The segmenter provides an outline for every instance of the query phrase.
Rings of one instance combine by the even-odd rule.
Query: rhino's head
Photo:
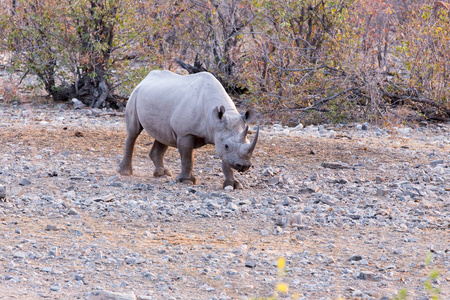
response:
[[[243,172],[249,169],[251,165],[251,157],[257,142],[259,131],[259,126],[253,141],[250,143],[247,138],[249,126],[246,124],[252,122],[256,117],[256,113],[254,110],[250,109],[241,115],[238,114],[234,111],[225,113],[225,109],[223,106],[217,107],[213,110],[213,118],[216,124],[215,137],[215,147],[216,153],[221,159],[229,164],[233,168],[238,171]]]

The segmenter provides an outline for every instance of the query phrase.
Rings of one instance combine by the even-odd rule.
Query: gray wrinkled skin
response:
[[[233,169],[243,172],[251,166],[251,157],[256,144],[259,130],[251,144],[247,138],[248,123],[252,122],[256,117],[256,113],[250,109],[241,115],[237,111],[234,104],[222,86],[212,74],[205,72],[183,76],[175,74],[169,71],[152,71],[133,91],[127,104],[125,117],[126,121],[127,133],[123,158],[118,167],[118,173],[122,175],[132,175],[132,157],[136,139],[143,129],[156,140],[150,152],[150,157],[155,166],[154,176],[172,175],[171,171],[164,166],[164,156],[169,146],[178,148],[181,157],[182,171],[177,177],[177,181],[189,184],[196,184],[196,178],[192,175],[193,166],[193,149],[209,144],[214,144],[216,153],[222,160],[222,167],[225,178],[224,187],[242,188],[242,184],[235,178]]]

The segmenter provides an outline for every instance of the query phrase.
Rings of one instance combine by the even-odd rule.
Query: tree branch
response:
[[[320,106],[324,105],[326,103],[338,97],[351,91],[357,90],[360,88],[356,87],[352,87],[338,93],[334,94],[334,95],[324,99],[318,101],[312,106],[302,109],[302,111],[306,111],[316,109]]]

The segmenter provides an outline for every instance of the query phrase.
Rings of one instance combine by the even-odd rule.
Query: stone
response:
[[[82,109],[87,106],[82,102],[79,100],[75,98],[71,98],[73,99],[71,101],[73,105],[73,109]]]
[[[284,216],[281,216],[277,218],[276,223],[277,226],[284,227],[288,224],[288,218]]]
[[[294,126],[294,130],[302,130],[304,127],[302,123],[299,123],[295,128]]]
[[[358,274],[356,278],[361,280],[376,281],[380,281],[380,277],[375,275],[375,274],[370,272],[364,271]]]
[[[434,160],[430,162],[431,167],[432,166],[436,166],[440,164],[444,164],[444,160],[442,159],[436,159],[438,160]]]
[[[366,131],[370,129],[368,128],[370,128],[368,123],[363,123],[361,127],[361,130]]]
[[[367,266],[369,264],[367,260],[365,259],[361,259],[363,260],[360,260],[359,264],[362,265],[366,265]]]
[[[227,186],[223,189],[226,191],[233,191],[234,189],[234,187],[230,185]]]
[[[57,225],[52,224],[48,224],[45,229],[47,231],[57,231],[59,229]]]
[[[283,177],[281,176],[276,176],[269,179],[269,185],[276,185],[280,183],[282,183],[283,179]]]
[[[56,284],[57,285],[51,285],[50,288],[51,291],[60,291],[61,287],[60,286]]]
[[[245,267],[251,268],[255,268],[256,266],[256,261],[254,260],[250,260],[246,262],[245,263]]]
[[[340,179],[336,179],[332,181],[332,183],[339,184],[348,184],[348,180],[344,178],[338,178]]]
[[[81,281],[84,279],[84,275],[82,274],[75,274],[74,278],[76,279],[74,280]]]
[[[68,215],[78,215],[78,211],[74,208],[70,208],[68,212]]]
[[[114,175],[112,176],[107,178],[107,181],[110,182],[115,182],[120,180],[119,176],[118,175]]]
[[[6,188],[4,186],[0,186],[0,201],[6,201]]]
[[[135,300],[137,299],[134,293],[135,292],[123,293],[118,293],[107,291],[95,291],[93,292],[89,293],[85,300]]]
[[[19,182],[19,185],[23,186],[27,186],[31,184],[31,182],[27,179],[26,178],[22,178]]]
[[[13,254],[13,258],[18,259],[25,259],[26,255],[26,253],[25,252],[19,251],[20,252],[16,252]]]
[[[60,255],[58,247],[51,247],[48,254],[49,257],[55,257]]]
[[[360,255],[355,255],[351,256],[348,260],[349,261],[360,261],[362,260],[362,256]]]
[[[289,218],[289,223],[292,227],[297,228],[297,229],[301,227],[303,222],[302,221],[302,217],[301,213],[295,213],[297,214],[290,215]]]
[[[346,165],[341,163],[331,162],[325,162],[320,165],[324,168],[337,169],[347,169],[350,168]]]

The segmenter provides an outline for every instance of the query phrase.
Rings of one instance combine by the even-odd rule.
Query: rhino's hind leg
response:
[[[170,176],[172,176],[172,172],[169,169],[165,168],[164,161],[164,156],[168,149],[168,146],[159,142],[159,141],[155,140],[149,155],[151,159],[155,166],[155,170],[153,174],[154,177],[160,177],[165,175]]]
[[[222,161],[222,170],[224,174],[225,178],[225,181],[223,185],[223,188],[230,186],[234,188],[232,189],[243,189],[243,187],[241,183],[235,178],[233,169],[231,168],[230,164],[229,164],[224,161]]]
[[[134,124],[127,124],[127,135],[125,144],[123,157],[121,161],[118,166],[117,171],[119,174],[127,176],[132,175],[132,157],[136,140],[140,133],[142,132],[143,128],[137,120]]]
[[[191,136],[184,137],[178,138],[177,145],[180,155],[181,159],[182,169],[181,173],[177,176],[176,180],[183,183],[188,184],[196,184],[197,182],[196,178],[192,175],[193,167],[193,163],[194,159],[193,156],[193,151],[195,143],[195,137]]]

